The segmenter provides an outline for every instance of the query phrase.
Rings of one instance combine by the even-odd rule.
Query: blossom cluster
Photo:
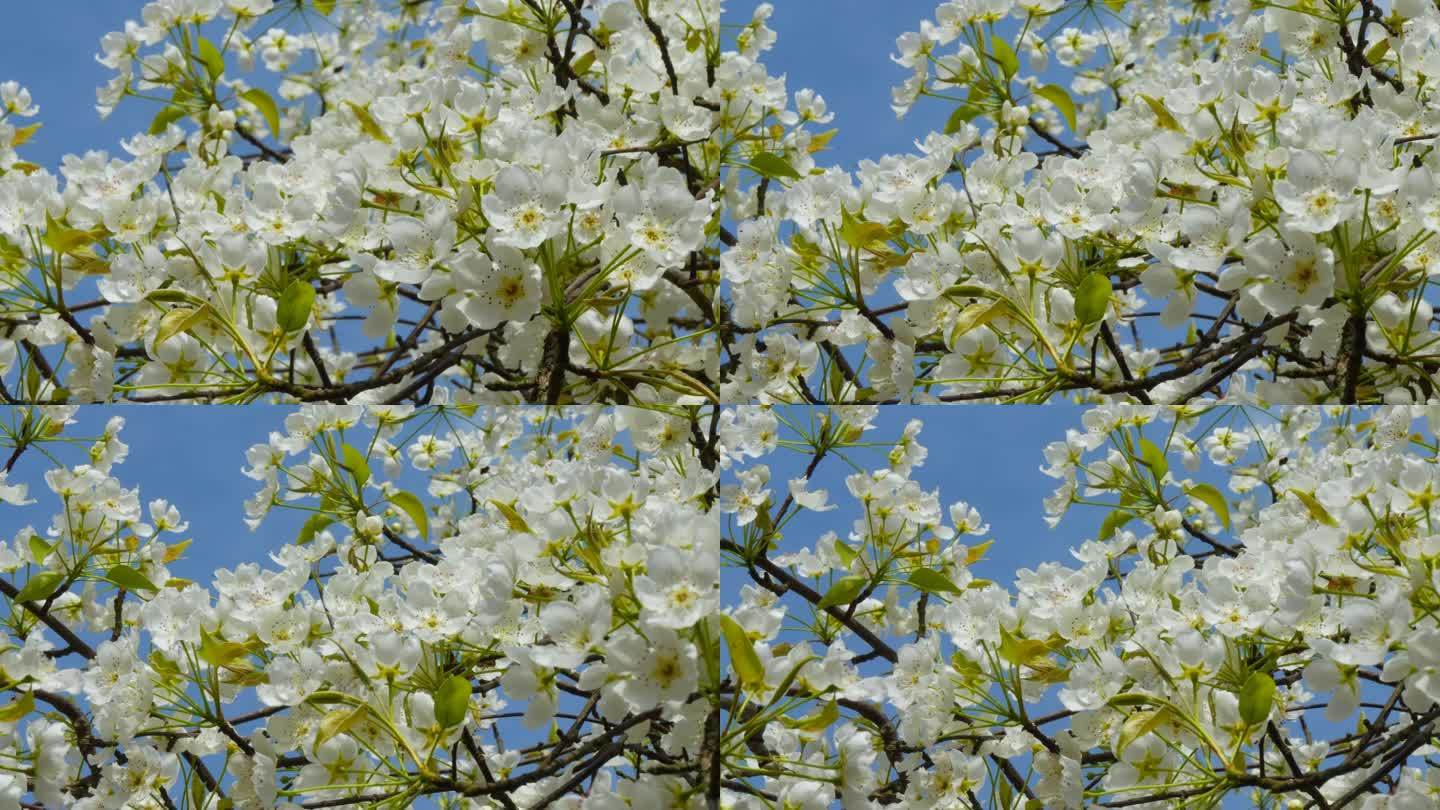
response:
[[[217,570],[208,584],[175,576],[191,540],[177,540],[190,526],[173,503],[143,500],[116,476],[130,449],[120,439],[124,418],[114,416],[81,465],[55,465],[42,476],[53,515],[0,544],[0,589],[12,604],[0,664],[10,702],[0,710],[0,807],[122,807],[236,808],[406,806],[431,796],[471,807],[580,807],[674,807],[704,806],[694,775],[720,661],[707,621],[719,608],[714,478],[688,440],[692,414],[636,410],[442,409],[316,404],[290,413],[266,443],[251,447],[244,472],[261,485],[247,507],[252,528],[269,528],[285,510],[309,515],[290,541],[274,547],[267,561]],[[20,466],[67,438],[74,408],[28,409],[12,436]],[[1,482],[0,497],[31,515],[37,500],[25,484]]]
[[[426,398],[437,380],[493,402],[713,400],[720,168],[729,156],[709,148],[717,139],[745,137],[761,120],[746,104],[747,59],[719,49],[719,2],[388,2],[384,0],[157,0],[103,41],[99,59],[115,76],[98,94],[102,115],[122,104],[160,104],[149,131],[124,140],[122,157],[98,151],[65,158],[58,175],[18,156],[40,123],[17,124],[40,113],[26,91],[10,82],[0,92],[0,278],[7,329],[0,351],[0,373],[13,373],[10,398],[44,402],[131,399],[388,401]]]
[[[1024,543],[1024,538],[993,537],[976,506],[921,487],[913,475],[928,457],[915,419],[898,441],[867,438],[874,409],[814,413],[758,408],[737,414],[731,425],[756,439],[725,443],[733,474],[723,490],[725,563],[750,577],[723,609],[734,675],[720,699],[731,712],[725,732],[728,807],[975,808],[1186,807],[1202,806],[1420,808],[1440,801],[1440,771],[1428,757],[1440,718],[1437,515],[1440,504],[1440,412],[1431,407],[1257,409],[1213,404],[1184,407],[1113,405],[1085,411],[1082,425],[1045,449],[1044,473],[1060,483],[1043,508],[1052,521],[1097,514],[1096,532],[1061,559],[1018,570],[1011,585],[975,576],[992,544]],[[809,480],[827,457],[851,461],[839,503]],[[769,466],[797,449],[805,472],[772,491]],[[834,531],[786,535],[801,510],[816,512],[804,525],[826,522]],[[854,455],[877,445],[890,448],[888,462],[871,470]],[[962,407],[923,419],[931,426],[965,418]]]
[[[801,175],[778,194],[759,188],[736,208],[738,244],[720,262],[735,295],[737,370],[722,389],[728,402],[1040,401],[1056,395],[1177,403],[1213,396],[1259,397],[1277,403],[1426,401],[1434,397],[1436,327],[1434,310],[1437,103],[1431,68],[1440,58],[1440,13],[1432,3],[1178,3],[1119,0],[1095,3],[946,0],[917,31],[900,36],[893,60],[909,74],[894,91],[893,107],[901,116],[919,102],[953,110],[943,130],[916,139],[917,153],[861,159],[857,170],[817,165],[787,149]]]

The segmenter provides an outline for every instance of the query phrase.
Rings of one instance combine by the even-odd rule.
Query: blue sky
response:
[[[175,574],[208,585],[216,568],[232,567],[246,561],[266,562],[266,554],[293,539],[301,520],[289,512],[276,512],[253,533],[244,525],[244,501],[256,492],[259,484],[242,474],[246,450],[253,444],[265,442],[273,429],[283,432],[283,419],[293,408],[261,405],[241,407],[172,405],[107,407],[91,406],[80,409],[76,423],[65,432],[67,436],[88,439],[99,436],[111,415],[121,415],[127,421],[120,438],[131,447],[128,459],[111,471],[126,488],[140,487],[141,503],[161,497],[176,505],[190,525],[187,532],[173,539],[195,538],[184,559],[175,565]],[[42,475],[53,465],[35,450],[26,450],[8,480],[27,482],[36,504],[20,508],[7,506],[0,510],[0,538],[9,539],[26,524],[42,531],[59,504],[55,497],[45,486]],[[46,448],[67,464],[85,463],[89,441],[74,446],[47,444]],[[11,424],[19,409],[3,408],[0,419]]]
[[[790,94],[807,87],[821,93],[836,120],[817,131],[836,126],[840,130],[821,157],[823,163],[853,169],[861,158],[875,159],[885,154],[915,152],[914,140],[942,128],[952,108],[941,102],[920,103],[898,122],[890,107],[891,89],[905,81],[907,70],[891,61],[897,36],[919,29],[920,20],[933,17],[937,0],[829,0],[806,2],[776,1],[768,26],[778,34],[776,46],[762,58],[772,76],[785,76]],[[727,21],[744,23],[757,2],[727,2]]]

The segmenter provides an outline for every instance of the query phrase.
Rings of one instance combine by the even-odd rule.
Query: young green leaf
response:
[[[368,711],[368,706],[363,705],[352,707],[348,706],[331,710],[322,717],[317,730],[314,745],[318,747],[333,737],[351,730],[364,719]]]
[[[223,73],[225,65],[223,55],[216,46],[204,37],[198,37],[198,59],[203,65],[212,83]]]
[[[1251,726],[1262,724],[1268,719],[1273,708],[1276,685],[1272,677],[1265,672],[1257,672],[1250,675],[1245,682],[1239,694],[1239,711],[1242,720]]]
[[[1048,84],[1034,90],[1036,94],[1052,103],[1060,113],[1072,131],[1076,128],[1077,113],[1075,103],[1066,89],[1058,84]]]
[[[158,588],[136,569],[123,564],[113,566],[107,573],[105,579],[131,592],[142,591],[158,591]]]
[[[56,220],[46,211],[46,231],[42,238],[43,243],[58,254],[71,254],[94,243],[105,236],[106,232],[100,229],[82,230],[71,227],[63,221]]]
[[[1142,94],[1141,97],[1149,107],[1156,118],[1157,125],[1164,129],[1178,132],[1183,131],[1177,120],[1162,101],[1152,96]]]
[[[795,718],[787,716],[782,716],[782,722],[788,727],[801,731],[816,732],[823,731],[831,726],[839,717],[839,709],[835,700],[828,701],[817,713],[801,718]]]
[[[32,534],[28,541],[28,546],[31,553],[31,559],[37,564],[43,564],[45,560],[54,549],[55,545],[47,542],[37,535]]]
[[[258,88],[253,88],[242,93],[241,97],[259,109],[260,113],[264,118],[271,136],[278,136],[280,129],[280,115],[278,107],[274,99],[265,90]]]
[[[390,495],[389,499],[391,503],[401,510],[414,522],[422,537],[429,537],[428,517],[423,503],[413,494],[407,491],[400,491]]]
[[[1109,277],[1102,273],[1092,271],[1081,283],[1076,291],[1074,305],[1075,314],[1080,323],[1087,325],[1100,321],[1105,315],[1112,292],[1112,287]]]
[[[304,545],[312,542],[317,534],[334,522],[334,516],[328,513],[321,512],[313,515],[304,523],[297,537],[296,545]]]
[[[965,102],[956,108],[947,119],[944,129],[944,134],[954,134],[960,131],[963,125],[971,121],[979,115],[982,111],[980,107]]]
[[[1034,639],[1028,639],[1011,634],[1002,624],[1000,627],[1001,643],[998,650],[1002,659],[1014,665],[1027,665],[1034,666],[1040,659],[1045,658],[1050,648],[1045,642]]]
[[[778,155],[771,153],[761,153],[751,158],[749,164],[750,168],[763,176],[773,179],[792,179],[797,180],[802,177],[788,162]]]
[[[187,115],[187,111],[182,107],[172,103],[161,109],[154,117],[147,131],[151,135],[158,135],[164,133],[171,124],[179,120]]]
[[[846,209],[842,207],[842,226],[840,230],[840,235],[843,240],[852,247],[859,249],[865,248],[877,241],[884,239],[888,234],[888,230],[884,225],[864,221],[854,216]]]
[[[1007,81],[1015,76],[1019,68],[1019,61],[1015,52],[1008,42],[998,35],[991,35],[991,56],[1001,69]]]
[[[934,570],[927,568],[917,568],[910,573],[907,581],[913,586],[920,590],[931,593],[960,593],[961,589],[956,586],[944,575]]]
[[[203,304],[198,307],[178,307],[168,310],[161,318],[156,331],[155,346],[158,347],[174,336],[190,331],[208,319],[211,311],[208,304]]]
[[[740,684],[750,687],[762,687],[764,683],[764,669],[744,628],[730,616],[722,614],[720,620],[722,634],[730,654],[731,663]]]
[[[307,326],[311,317],[316,295],[314,288],[308,281],[297,279],[289,284],[283,292],[277,306],[277,322],[287,333],[301,330]]]
[[[1121,509],[1116,509],[1109,514],[1102,523],[1096,539],[1102,541],[1107,540],[1135,516],[1132,512]]]
[[[847,605],[854,601],[864,588],[868,581],[866,577],[853,575],[840,578],[831,585],[817,605],[818,609]]]
[[[1311,518],[1324,525],[1332,527],[1338,527],[1339,523],[1312,494],[1298,489],[1290,489],[1290,493],[1298,498],[1306,506]]]
[[[1114,745],[1114,754],[1119,757],[1129,745],[1155,730],[1167,720],[1171,710],[1169,706],[1162,706],[1158,708],[1142,710],[1129,715],[1123,723]]]
[[[352,101],[347,101],[346,105],[356,117],[361,130],[366,134],[374,139],[388,144],[391,140],[371,114],[368,107],[357,104]]]
[[[1219,489],[1212,485],[1201,483],[1187,488],[1186,492],[1190,497],[1200,501],[1210,507],[1221,520],[1225,529],[1231,529],[1231,519],[1227,501]]]
[[[202,626],[200,630],[201,642],[199,653],[201,659],[212,666],[219,667],[226,666],[247,653],[249,649],[248,645],[240,642],[228,642],[219,637],[213,635]]]
[[[367,458],[352,446],[347,443],[342,445],[342,466],[349,471],[356,481],[362,487],[370,480],[371,472]]]
[[[575,75],[583,77],[594,64],[597,58],[597,51],[592,49],[578,56],[571,65],[572,70]]]
[[[327,16],[332,13],[336,5],[336,0],[314,0],[315,9],[321,14]]]
[[[987,325],[999,317],[1010,314],[1012,310],[1010,303],[1002,298],[986,303],[974,303],[962,310],[950,332],[950,337],[952,344],[960,337],[977,328]]]
[[[461,675],[451,675],[440,686],[433,695],[435,717],[442,727],[449,728],[459,725],[464,722],[469,710],[469,703],[472,691],[470,681]]]
[[[508,525],[515,532],[528,534],[533,532],[524,518],[513,505],[491,498],[490,503],[505,517]]]
[[[35,704],[33,692],[27,691],[20,694],[18,698],[0,709],[0,723],[10,723],[15,722],[25,717],[33,711]]]
[[[1141,453],[1141,460],[1151,471],[1157,479],[1163,479],[1168,471],[1168,464],[1164,452],[1156,445],[1148,439],[1142,437],[1139,442]]]
[[[28,142],[43,124],[40,121],[27,126],[16,128],[11,139],[11,148],[18,147]]]
[[[43,571],[33,576],[18,593],[15,599],[20,602],[33,601],[43,601],[52,595],[60,584],[65,580],[66,576],[63,572],[55,571]]]

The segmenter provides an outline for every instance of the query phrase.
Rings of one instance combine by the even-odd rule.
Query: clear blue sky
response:
[[[884,154],[915,152],[914,140],[942,128],[952,108],[941,102],[919,103],[898,123],[890,107],[891,89],[905,80],[908,71],[891,61],[897,37],[906,32],[919,30],[920,20],[933,17],[938,0],[809,0],[779,0],[768,24],[777,34],[776,46],[762,58],[772,76],[785,76],[789,94],[808,87],[823,95],[836,120],[816,131],[835,126],[840,130],[820,158],[821,165],[837,165],[852,170],[861,158],[877,159]],[[726,22],[747,22],[756,2],[728,0]]]
[[[126,489],[139,485],[142,506],[159,497],[171,501],[190,524],[187,532],[173,539],[195,538],[184,559],[174,566],[174,573],[209,586],[215,569],[252,561],[267,564],[266,554],[294,538],[304,515],[283,510],[275,512],[253,533],[244,525],[244,501],[258,491],[259,483],[242,474],[248,447],[266,441],[271,431],[284,431],[283,422],[291,407],[258,405],[241,407],[177,405],[134,406],[84,406],[77,415],[78,421],[64,435],[87,439],[100,435],[111,415],[121,415],[127,421],[120,438],[131,447],[127,460],[111,471]],[[46,487],[42,476],[53,464],[37,451],[27,449],[8,480],[28,482],[35,505],[0,508],[0,537],[8,541],[25,524],[43,531],[51,515],[58,509],[58,500]],[[86,463],[87,442],[74,447],[47,443],[46,448],[68,465]],[[10,424],[17,409],[3,408],[0,418]]]
[[[144,3],[139,0],[65,0],[61,2],[7,2],[5,10],[6,25],[0,26],[0,81],[15,80],[28,88],[39,107],[43,129],[20,150],[23,158],[48,168],[58,168],[62,155],[96,149],[119,153],[119,141],[147,128],[157,109],[156,104],[129,100],[121,104],[110,118],[102,121],[95,109],[95,91],[112,77],[112,71],[95,61],[103,35],[114,30],[123,30],[125,19],[138,19]]]

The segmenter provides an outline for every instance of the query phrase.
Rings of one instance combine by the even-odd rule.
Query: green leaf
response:
[[[198,307],[178,307],[168,310],[161,318],[158,325],[154,344],[157,348],[166,341],[176,335],[190,331],[208,318],[211,311],[207,303]]]
[[[732,666],[740,683],[745,686],[755,688],[764,686],[764,669],[744,628],[729,615],[721,614],[720,619],[722,633],[729,652]]]
[[[105,578],[111,582],[131,592],[142,591],[158,591],[158,588],[136,569],[126,565],[116,565],[109,569]]]
[[[0,723],[10,723],[18,721],[28,715],[35,707],[34,693],[28,691],[23,693],[14,701],[0,709]]]
[[[1152,96],[1142,94],[1141,97],[1152,111],[1156,118],[1157,125],[1164,129],[1178,132],[1183,131],[1178,122],[1162,101]]]
[[[964,565],[968,566],[973,565],[983,560],[988,550],[995,543],[994,538],[969,547],[966,552]]]
[[[157,135],[164,133],[171,124],[186,116],[187,112],[183,107],[172,104],[161,109],[154,117],[148,129],[148,134]]]
[[[363,720],[368,710],[368,706],[360,706],[339,708],[332,710],[324,715],[319,723],[314,746],[318,748],[331,738],[351,730]]]
[[[272,137],[277,137],[280,130],[280,115],[278,107],[274,99],[265,90],[258,88],[253,88],[242,93],[241,97],[259,109],[266,122],[269,131]]]
[[[223,56],[213,43],[203,37],[198,37],[198,59],[203,64],[212,83],[224,72],[225,65]]]
[[[20,146],[28,142],[43,124],[40,121],[27,126],[16,128],[12,137],[11,144],[12,148]]]
[[[1269,673],[1257,672],[1249,676],[1241,689],[1239,696],[1239,712],[1242,720],[1251,726],[1265,723],[1273,709],[1276,685]]]
[[[1025,638],[1013,635],[1001,624],[1001,643],[999,649],[999,653],[1002,659],[1014,665],[1034,665],[1035,660],[1044,657],[1049,650],[1049,646],[1043,641]]]
[[[1227,502],[1223,494],[1215,486],[1202,483],[1187,488],[1186,492],[1190,497],[1206,504],[1220,518],[1225,529],[1229,530],[1231,526],[1231,519]]]
[[[964,124],[969,122],[981,114],[982,108],[968,103],[964,103],[955,109],[947,119],[944,129],[944,134],[954,134],[962,128]]]
[[[1139,442],[1141,453],[1141,460],[1151,471],[1157,479],[1162,479],[1168,471],[1168,464],[1164,452],[1156,445],[1148,439],[1142,437]]]
[[[1075,103],[1067,90],[1062,86],[1055,84],[1048,84],[1034,90],[1036,94],[1049,101],[1056,107],[1072,131],[1077,127],[1076,121],[1077,116]]]
[[[1081,283],[1075,294],[1074,308],[1076,317],[1081,323],[1086,325],[1100,321],[1105,315],[1112,292],[1111,280],[1104,273],[1092,272]]]
[[[510,528],[514,531],[521,533],[534,533],[528,525],[524,518],[515,508],[512,504],[507,503],[491,498],[490,503],[505,517]]]
[[[888,236],[888,230],[885,226],[875,223],[870,223],[855,217],[846,208],[842,207],[842,226],[840,230],[840,235],[843,241],[855,248],[862,249]]]
[[[571,66],[573,73],[577,76],[584,76],[595,62],[597,57],[597,52],[594,50],[589,50],[577,57]]]
[[[950,340],[952,344],[962,336],[977,328],[987,325],[999,317],[1010,314],[1012,310],[1009,302],[1003,299],[999,299],[991,302],[971,304],[961,311],[950,333]]]
[[[1157,703],[1157,699],[1147,694],[1136,692],[1129,692],[1118,694],[1107,701],[1107,705],[1119,708],[1154,704]]]
[[[931,593],[960,593],[961,589],[956,586],[944,575],[934,570],[927,568],[917,568],[910,573],[907,580],[910,584],[918,589]]]
[[[825,730],[839,718],[838,704],[833,699],[824,705],[817,713],[803,718],[794,718],[787,716],[782,716],[782,722],[790,728],[802,731],[816,732]]]
[[[797,180],[802,177],[788,162],[778,155],[769,152],[756,155],[749,161],[749,167],[760,175],[773,179],[792,179]]]
[[[315,8],[320,14],[328,16],[332,13],[336,5],[336,0],[315,0]]]
[[[1133,513],[1122,509],[1115,509],[1103,521],[1096,539],[1101,541],[1109,539],[1122,527],[1134,517]]]
[[[790,688],[798,677],[801,670],[812,661],[817,659],[812,655],[804,658],[795,665],[790,671],[776,686],[774,693],[777,697],[787,694]]]
[[[63,572],[55,571],[43,571],[33,576],[17,594],[16,601],[24,602],[29,601],[42,601],[51,596],[59,585],[65,580],[66,576]]]
[[[171,288],[160,288],[149,293],[145,296],[145,300],[154,303],[186,303],[192,300],[190,296],[182,290]]]
[[[1004,39],[997,35],[991,35],[991,56],[1002,70],[1006,79],[1011,79],[1019,71],[1019,60],[1013,49]]]
[[[280,297],[277,308],[277,323],[288,333],[303,329],[308,325],[312,312],[316,295],[314,288],[308,281],[296,279],[287,286]]]
[[[837,555],[846,569],[850,567],[858,557],[858,552],[837,538],[834,541],[834,548]]]
[[[71,227],[62,221],[55,220],[47,211],[46,216],[46,231],[42,239],[43,243],[59,254],[69,254],[88,246],[104,237],[105,232],[99,229],[93,230],[81,230]]]
[[[37,535],[32,534],[28,541],[28,545],[33,561],[37,564],[43,564],[45,560],[56,546],[45,541]]]
[[[356,117],[360,127],[364,133],[377,140],[389,144],[390,139],[369,112],[369,108],[347,100],[346,104]]]
[[[1115,756],[1120,757],[1129,745],[1153,731],[1166,721],[1171,710],[1167,705],[1158,708],[1139,711],[1128,716],[1123,723],[1117,737],[1114,748]]]
[[[334,516],[328,513],[316,513],[309,518],[302,527],[296,541],[296,545],[304,545],[312,542],[318,533],[334,522]]]
[[[238,642],[228,642],[219,637],[213,635],[202,626],[200,630],[201,642],[199,653],[201,659],[212,666],[222,667],[227,665],[249,652],[249,645]]]
[[[457,726],[464,722],[468,713],[471,693],[471,685],[468,679],[459,675],[452,675],[446,679],[434,693],[434,709],[436,720],[445,728]]]
[[[354,477],[358,484],[362,487],[370,480],[371,472],[367,458],[352,446],[347,443],[342,445],[342,465]]]
[[[848,605],[855,600],[864,588],[868,581],[867,577],[851,575],[841,578],[833,583],[816,606],[820,609],[844,605]]]
[[[390,502],[405,513],[416,525],[422,537],[428,538],[429,534],[428,517],[423,503],[413,494],[407,491],[399,491],[389,496]]]
[[[1293,488],[1290,493],[1302,501],[1313,519],[1324,525],[1332,527],[1338,527],[1338,522],[1312,494]]]
[[[1365,53],[1366,61],[1372,64],[1378,64],[1390,50],[1390,40],[1387,38],[1379,41],[1369,48]]]

